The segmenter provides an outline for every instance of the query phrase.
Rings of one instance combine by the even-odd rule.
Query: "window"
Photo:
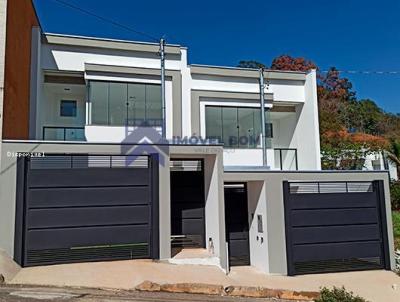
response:
[[[91,106],[92,124],[102,125],[123,126],[129,125],[132,126],[139,126],[143,125],[152,126],[162,126],[162,120],[161,85],[152,84],[128,83],[107,82],[91,81],[89,91]]]
[[[261,135],[261,123],[260,108],[245,107],[240,107],[206,106],[205,110],[206,128],[206,137],[212,139],[217,139],[223,143],[225,147],[232,148],[257,148],[261,147],[260,137]],[[266,123],[266,134],[267,138],[272,138],[272,123]],[[268,120],[268,111],[266,111],[266,120]]]
[[[77,115],[77,101],[67,100],[61,100],[60,107],[60,116],[65,117],[76,117]]]

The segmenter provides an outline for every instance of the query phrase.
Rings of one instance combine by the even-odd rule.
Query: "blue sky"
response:
[[[338,0],[334,1],[322,0],[289,0],[285,1],[267,0],[238,1],[226,0],[179,1],[175,0],[63,0],[156,37],[166,34],[167,42],[180,44],[189,47],[189,62],[193,63],[234,66],[242,59],[257,60],[269,65],[274,57],[283,54],[305,57],[314,61],[323,70],[333,65],[342,70],[371,70],[400,71],[400,0],[382,0],[378,2],[370,0]],[[53,0],[34,0],[44,30],[48,32],[148,41],[149,38],[124,30],[66,7]],[[400,74],[393,75],[344,75],[350,78],[359,98],[371,98],[387,111],[400,113]]]

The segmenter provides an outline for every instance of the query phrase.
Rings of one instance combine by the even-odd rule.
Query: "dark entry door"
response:
[[[342,271],[390,268],[388,247],[386,217],[382,180],[372,182],[284,182],[285,210],[286,235],[288,268],[288,275]]]
[[[205,200],[204,181],[203,160],[171,160],[171,167],[170,179],[171,189],[171,225],[172,247],[196,247],[205,248]]]
[[[248,212],[247,189],[245,184],[225,184],[225,212],[226,234],[226,239],[228,243],[229,261],[231,266],[250,265],[249,234]]]
[[[158,220],[157,165],[147,156],[140,157],[83,155],[76,156],[66,155],[47,155],[46,157],[26,159],[20,165],[19,172],[23,183],[20,188],[26,193],[20,195],[17,206],[16,259],[24,266],[102,260],[143,258],[158,258]]]

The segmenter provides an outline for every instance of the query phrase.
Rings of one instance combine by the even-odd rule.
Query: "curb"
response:
[[[193,283],[160,284],[149,281],[145,281],[134,288],[139,291],[154,292],[183,293],[225,296],[238,297],[263,298],[270,298],[301,301],[312,301],[319,297],[319,292],[305,291],[299,291],[276,289],[272,289],[260,287],[240,286],[226,286],[209,284]]]

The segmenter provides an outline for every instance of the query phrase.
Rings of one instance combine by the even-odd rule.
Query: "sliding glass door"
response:
[[[206,106],[205,110],[206,130],[206,137],[212,139],[217,139],[224,144],[224,147],[229,148],[261,148],[261,117],[259,108],[249,107]],[[272,124],[267,123],[266,127],[267,139],[272,137]],[[265,111],[267,122],[268,120],[268,111]],[[266,142],[268,146],[270,143]]]
[[[162,120],[161,86],[154,84],[132,83],[90,81],[89,90],[89,99],[91,103],[91,120],[93,125],[126,126],[162,126]]]

